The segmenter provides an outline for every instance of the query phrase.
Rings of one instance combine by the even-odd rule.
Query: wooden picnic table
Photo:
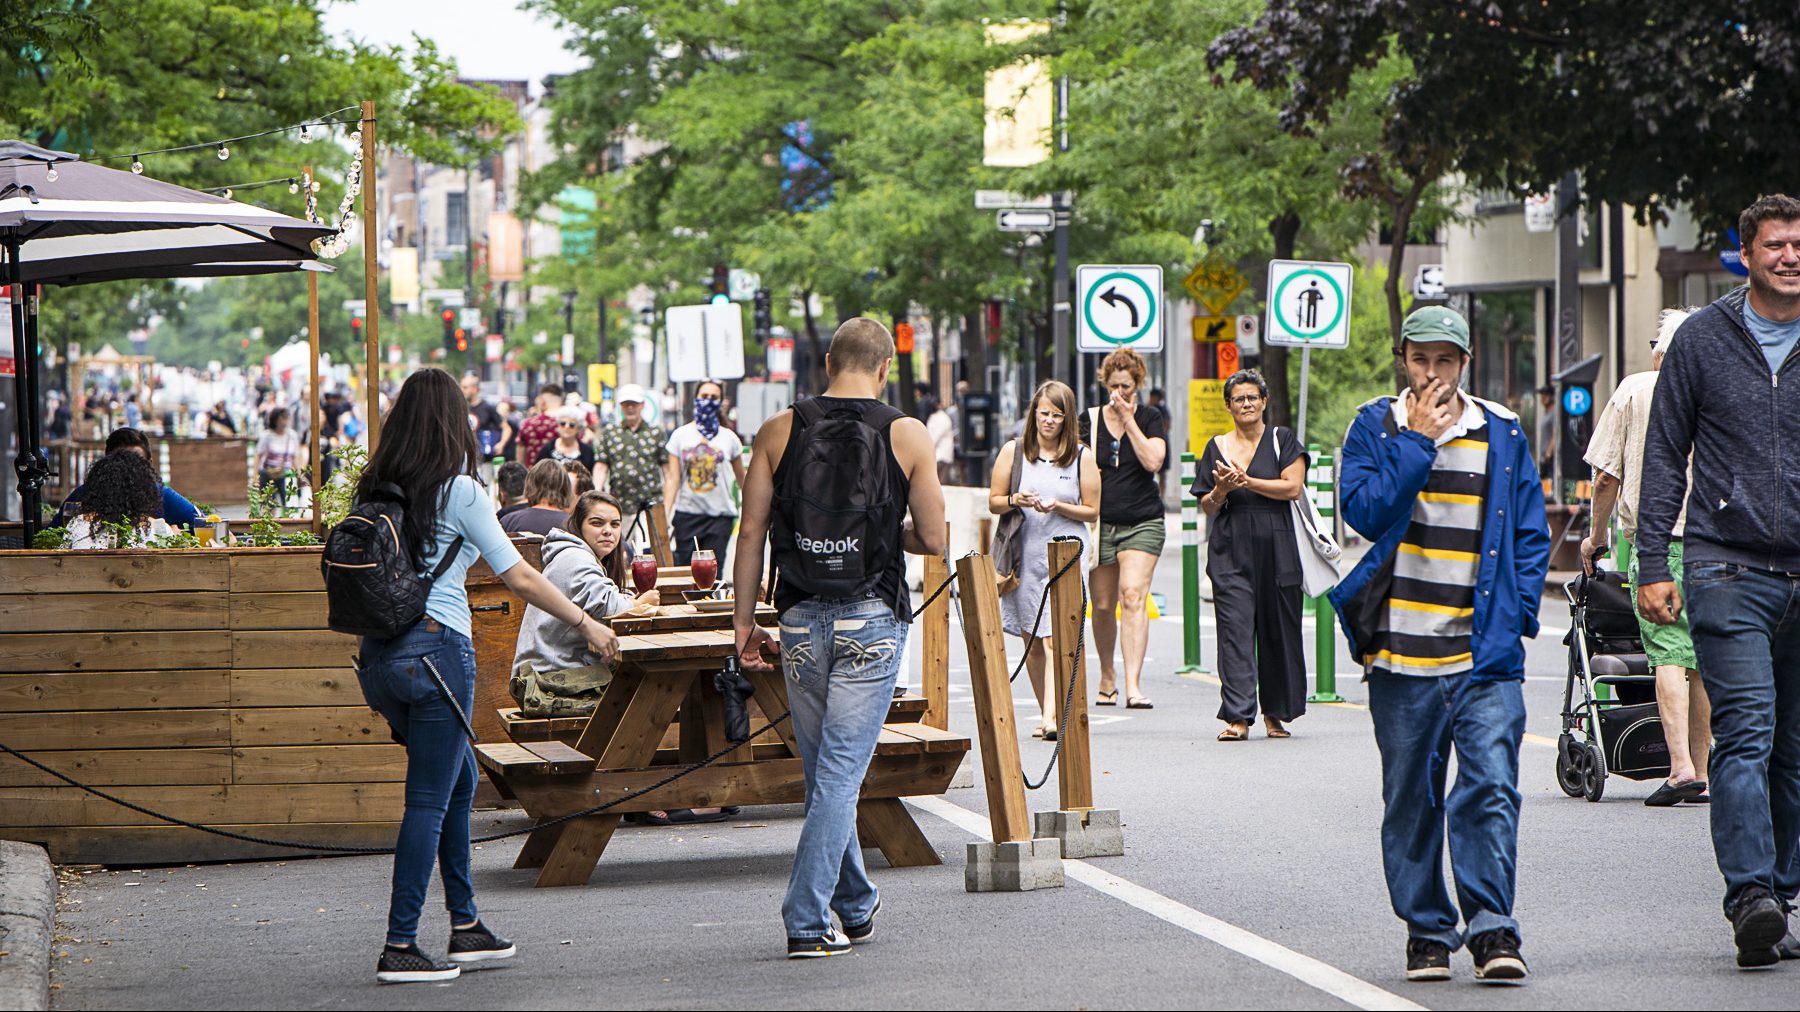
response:
[[[615,628],[639,620],[641,630],[623,635],[614,677],[572,746],[552,739],[479,745],[480,764],[503,794],[518,800],[528,815],[545,822],[613,800],[666,779],[675,767],[656,763],[658,748],[678,711],[682,714],[676,763],[695,763],[727,747],[722,699],[711,681],[735,651],[730,612],[680,617],[680,621],[614,619]],[[776,743],[743,742],[717,763],[603,813],[579,817],[532,831],[514,866],[540,869],[537,886],[585,885],[621,819],[628,812],[739,805],[795,804],[805,801],[805,777],[789,721],[775,723]],[[893,866],[934,865],[939,858],[899,798],[944,792],[970,746],[968,739],[918,723],[887,723],[864,782],[857,818],[863,843],[879,847]],[[784,679],[778,670],[746,673],[761,713],[779,717],[789,712]],[[759,621],[773,624],[773,610],[761,610]]]

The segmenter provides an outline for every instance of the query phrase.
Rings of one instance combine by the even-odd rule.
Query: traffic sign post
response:
[[[1155,265],[1082,265],[1076,270],[1078,351],[1108,352],[1121,348],[1131,348],[1140,352],[1162,351],[1163,289],[1162,267]]]
[[[1056,224],[1056,215],[1054,209],[1009,208],[996,211],[996,223],[999,231],[1012,232],[1038,233],[1052,231]]]
[[[1225,316],[1195,316],[1192,321],[1193,340],[1204,343],[1219,343],[1236,341],[1238,335],[1237,322],[1234,318]]]
[[[666,329],[668,352],[668,378],[673,382],[692,382],[707,379],[719,380],[740,379],[746,374],[743,347],[743,318],[741,309],[736,303],[728,302],[672,307],[666,312]]]
[[[1301,381],[1295,436],[1303,443],[1306,438],[1306,413],[1311,350],[1316,347],[1341,349],[1348,347],[1353,269],[1349,263],[1275,260],[1269,263],[1268,288],[1269,323],[1263,344],[1302,348]]]

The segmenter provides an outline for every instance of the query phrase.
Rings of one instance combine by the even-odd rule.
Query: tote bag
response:
[[[1342,550],[1330,533],[1310,497],[1304,491],[1300,497],[1289,502],[1293,519],[1292,526],[1303,574],[1303,590],[1308,597],[1317,597],[1330,591],[1342,578],[1340,566]],[[1277,461],[1281,455],[1278,428],[1272,435]]]

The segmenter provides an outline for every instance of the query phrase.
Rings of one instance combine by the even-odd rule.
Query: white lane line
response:
[[[1360,1009],[1424,1011],[1424,1007],[1323,962],[1187,906],[1168,897],[1104,871],[1081,859],[1064,859],[1065,875],[1102,893],[1282,973]],[[987,817],[937,797],[905,797],[904,802],[985,840],[990,838],[991,828]]]

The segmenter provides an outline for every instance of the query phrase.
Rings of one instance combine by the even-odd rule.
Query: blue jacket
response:
[[[1479,679],[1515,679],[1524,677],[1524,638],[1535,637],[1550,546],[1541,482],[1518,416],[1502,406],[1477,398],[1488,424],[1488,484],[1473,619],[1473,675]],[[1358,659],[1385,610],[1399,544],[1409,528],[1416,497],[1425,487],[1438,450],[1431,439],[1411,430],[1390,430],[1388,424],[1394,397],[1380,397],[1361,407],[1344,440],[1339,473],[1340,510],[1347,524],[1374,544],[1358,565],[1329,595],[1354,657]]]

